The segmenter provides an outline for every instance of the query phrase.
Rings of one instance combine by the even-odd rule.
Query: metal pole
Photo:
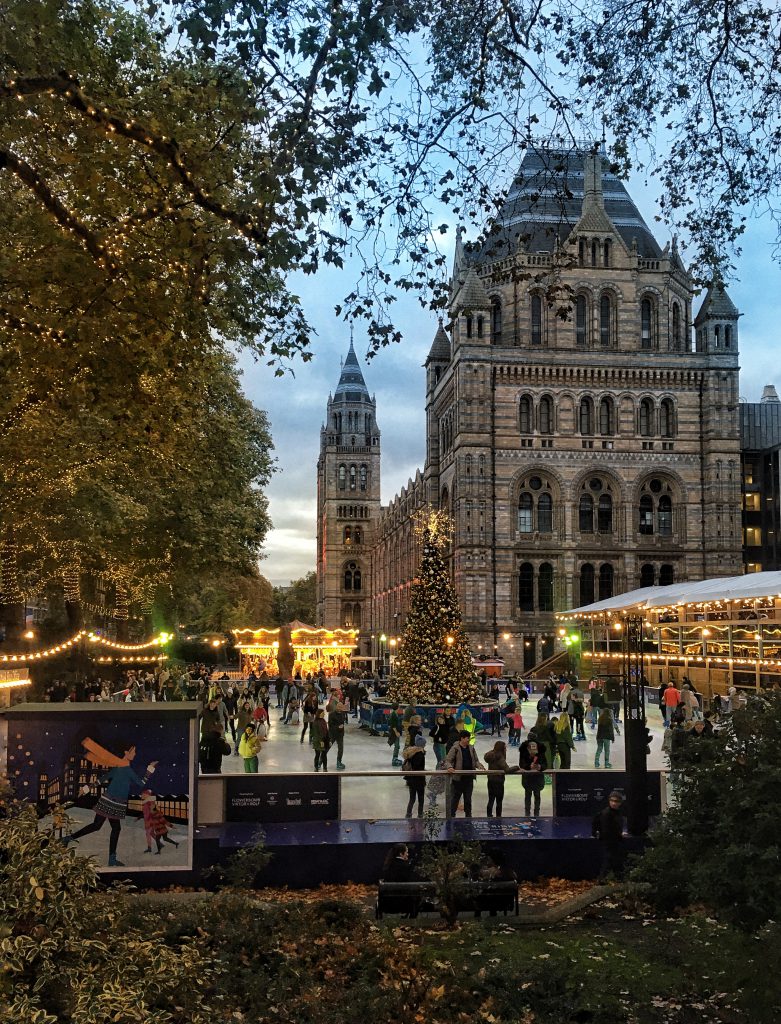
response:
[[[629,832],[634,835],[643,835],[648,829],[647,745],[645,706],[643,680],[643,615],[631,615],[626,618],[623,633],[623,681],[624,733],[627,787],[627,823]]]

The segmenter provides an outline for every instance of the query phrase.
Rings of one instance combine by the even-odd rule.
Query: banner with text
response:
[[[554,806],[554,816],[592,816],[607,806],[608,796],[613,789],[618,790],[626,797],[626,772],[573,771],[556,773],[556,784]],[[648,808],[650,816],[658,816],[661,812],[661,773],[657,771],[648,771]]]
[[[246,775],[226,778],[226,822],[293,822],[319,820],[339,820],[339,778],[322,775],[314,776],[267,777],[260,775]]]

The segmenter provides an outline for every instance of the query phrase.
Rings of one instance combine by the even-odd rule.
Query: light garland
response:
[[[70,649],[86,637],[92,643],[96,643],[114,650],[132,652],[146,650],[152,647],[164,645],[173,635],[163,631],[151,640],[140,644],[123,644],[101,637],[94,633],[83,630],[75,634],[69,639],[42,651],[0,655],[0,662],[24,662],[44,659],[61,653]]]

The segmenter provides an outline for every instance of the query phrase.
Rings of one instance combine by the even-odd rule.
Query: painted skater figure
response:
[[[144,826],[147,843],[146,853],[152,853],[152,840],[157,845],[156,854],[161,854],[163,842],[173,845],[178,848],[178,843],[169,836],[170,826],[168,821],[158,807],[155,795],[147,789],[141,793]]]
[[[95,765],[109,769],[99,780],[103,790],[94,808],[94,821],[63,840],[66,845],[92,833],[99,831],[108,820],[110,827],[108,867],[125,867],[117,858],[117,848],[122,822],[126,816],[128,799],[131,785],[135,784],[141,790],[154,772],[158,762],[150,762],[144,775],[139,777],[131,766],[136,754],[135,743],[121,743],[117,745],[124,753],[116,755],[105,749],[93,740],[88,738],[82,741],[86,759]]]

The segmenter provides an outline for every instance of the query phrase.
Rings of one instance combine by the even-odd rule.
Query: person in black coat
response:
[[[615,790],[610,793],[607,806],[594,817],[592,824],[592,836],[602,843],[602,863],[599,877],[602,881],[611,873],[619,879],[623,877],[624,865],[623,835],[625,820],[623,809],[623,796],[619,791]]]
[[[525,813],[527,817],[531,815],[532,798],[534,802],[534,817],[539,816],[541,794],[545,784],[545,770],[547,766],[545,752],[533,739],[528,739],[519,747],[519,764],[522,774],[522,783],[525,799]]]
[[[391,849],[385,859],[382,874],[382,880],[386,882],[410,882],[418,880],[417,873],[410,862],[409,855],[409,850],[406,844],[396,843]]]

